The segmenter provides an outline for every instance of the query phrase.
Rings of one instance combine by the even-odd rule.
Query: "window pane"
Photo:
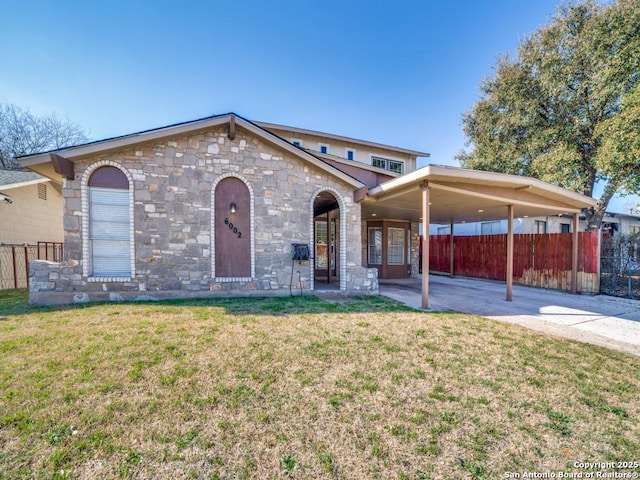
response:
[[[93,221],[120,222],[124,222],[129,223],[129,209],[128,205],[120,205],[114,204],[108,205],[92,203],[92,206],[90,214],[90,219]]]
[[[324,221],[316,221],[316,243],[320,243],[325,244],[327,243],[327,223]]]
[[[129,202],[129,190],[90,187],[90,200],[93,205],[106,205],[111,206],[115,205],[128,206]]]
[[[316,249],[315,258],[315,268],[326,268],[328,259],[327,256],[327,238],[328,240],[327,231],[327,221],[316,221],[315,224],[316,229],[315,233],[316,235],[315,242],[316,240],[315,251]]]
[[[128,241],[130,232],[129,223],[121,223],[99,222],[94,221],[90,223],[90,239],[103,239],[124,240]]]
[[[405,231],[403,228],[396,228],[390,227],[388,230],[388,237],[387,264],[392,265],[404,265]]]
[[[393,161],[389,160],[389,170],[396,173],[402,174],[403,172],[403,162]]]
[[[382,228],[378,227],[372,227],[368,229],[368,264],[378,265],[382,264]]]
[[[94,240],[92,243],[92,263],[94,276],[130,276],[130,249],[129,242],[106,240]]]
[[[379,168],[385,169],[387,168],[386,161],[385,159],[377,157],[372,157],[372,166]]]

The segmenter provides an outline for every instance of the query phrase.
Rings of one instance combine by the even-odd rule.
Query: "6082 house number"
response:
[[[242,234],[234,224],[230,221],[228,217],[226,218],[225,218],[224,222],[233,233],[233,234],[237,235],[238,239],[242,238]]]

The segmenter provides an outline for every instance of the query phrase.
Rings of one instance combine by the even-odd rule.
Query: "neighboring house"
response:
[[[549,215],[539,217],[517,218],[514,222],[514,232],[523,234],[538,233],[570,233],[572,220],[571,215]],[[606,211],[601,228],[603,233],[613,234],[618,232],[624,234],[635,234],[640,233],[640,216]],[[460,223],[454,225],[454,235],[470,235],[503,234],[507,233],[507,220],[493,220],[484,222]],[[433,235],[442,234],[449,234],[451,229],[450,225],[432,225],[429,233]],[[579,221],[579,230],[583,232],[586,228],[586,221],[583,214]]]
[[[611,234],[620,233],[625,235],[634,234],[640,234],[640,215],[636,215],[611,212],[606,212],[606,213],[603,219],[602,228],[603,232]]]
[[[29,298],[38,304],[107,299],[184,297],[223,294],[286,294],[334,287],[347,292],[377,293],[378,278],[401,278],[418,275],[419,226],[456,216],[468,220],[504,218],[515,210],[526,215],[580,211],[594,200],[533,179],[429,165],[416,171],[417,157],[428,157],[427,153],[313,131],[249,121],[234,114],[227,114],[20,158],[22,165],[60,184],[63,196],[64,264],[32,262]]]
[[[63,242],[64,238],[62,219],[62,198],[60,186],[49,179],[30,171],[0,169],[0,244],[35,244],[39,242]]]

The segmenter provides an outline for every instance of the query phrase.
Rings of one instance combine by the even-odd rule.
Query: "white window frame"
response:
[[[367,250],[368,264],[371,265],[382,265],[382,257],[383,235],[383,229],[380,225],[380,227],[368,227],[368,246]],[[379,237],[372,236],[372,231],[376,231],[379,232]],[[375,240],[379,240],[379,244],[374,241],[372,244],[372,239]]]
[[[318,143],[318,152],[324,154],[330,154],[330,147],[328,144],[322,143]],[[324,153],[322,150],[324,147],[326,150]]]
[[[294,145],[302,148],[303,146],[303,140],[295,138],[292,138],[291,141],[292,145],[293,143]]]
[[[356,159],[356,150],[352,148],[345,148],[345,159],[351,161],[355,161]],[[351,153],[353,158],[349,159],[349,153]]]
[[[388,227],[387,232],[387,265],[405,265],[405,259],[406,231],[404,228],[394,227]]]
[[[402,175],[405,171],[405,164],[404,160],[397,159],[393,158],[385,157],[378,155],[370,154],[370,164],[375,167],[383,169],[393,173]],[[392,169],[392,165],[398,165],[400,169]],[[377,161],[380,165],[374,165]]]

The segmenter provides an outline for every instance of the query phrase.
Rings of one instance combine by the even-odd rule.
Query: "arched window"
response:
[[[105,166],[97,169],[92,173],[88,181],[89,207],[89,242],[91,262],[91,276],[98,277],[131,277],[130,203],[129,188],[129,182],[125,174],[118,168],[111,166]]]

